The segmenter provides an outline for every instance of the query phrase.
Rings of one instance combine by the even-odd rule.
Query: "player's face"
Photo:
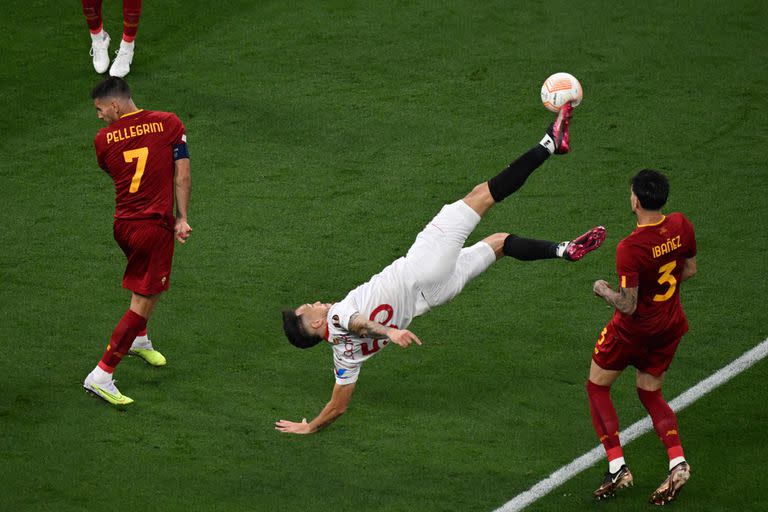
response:
[[[96,109],[98,118],[108,123],[106,124],[111,124],[117,121],[120,117],[117,108],[116,102],[97,98],[94,101],[94,105]]]
[[[322,303],[318,302],[304,304],[298,307],[295,311],[296,315],[302,316],[306,322],[310,324],[318,320],[322,320],[326,318],[328,311],[331,307],[331,303]]]

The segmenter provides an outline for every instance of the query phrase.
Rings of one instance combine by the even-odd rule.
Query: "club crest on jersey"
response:
[[[332,318],[332,322],[335,327],[341,329],[342,327],[340,321],[340,319],[338,315],[333,315]]]

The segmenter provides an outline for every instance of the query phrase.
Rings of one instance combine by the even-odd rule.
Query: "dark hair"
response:
[[[668,180],[664,175],[657,171],[649,169],[643,169],[636,174],[630,181],[632,190],[637,197],[643,209],[655,211],[660,210],[666,203],[669,193],[669,184]]]
[[[309,335],[306,331],[301,321],[301,316],[296,314],[294,310],[282,310],[283,322],[283,328],[286,335],[291,344],[301,349],[309,348],[323,341],[322,337],[315,335]]]
[[[118,77],[110,77],[103,80],[92,89],[91,94],[91,99],[98,99],[110,97],[118,97],[127,99],[131,97],[131,91],[126,81]]]

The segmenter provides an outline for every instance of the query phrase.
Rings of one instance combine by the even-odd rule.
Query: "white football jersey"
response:
[[[360,337],[348,330],[350,318],[356,313],[371,321],[398,329],[406,329],[414,318],[429,311],[429,306],[418,288],[404,258],[399,258],[365,283],[352,290],[342,301],[332,305],[327,315],[328,333],[325,339],[332,345],[336,380],[339,384],[350,384],[357,381],[361,364],[377,353],[389,343],[389,339],[376,339]]]

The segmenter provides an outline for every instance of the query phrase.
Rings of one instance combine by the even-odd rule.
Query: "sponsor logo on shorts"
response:
[[[164,285],[166,283],[167,279],[166,275],[165,277],[164,275],[161,280],[161,283]]]
[[[348,378],[350,377],[344,375],[349,371],[347,369],[341,368],[340,369],[336,369],[335,371],[337,378],[344,379]]]

